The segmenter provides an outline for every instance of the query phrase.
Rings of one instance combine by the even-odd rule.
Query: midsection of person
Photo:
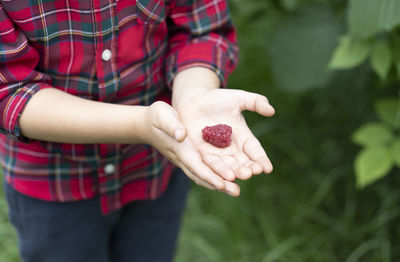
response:
[[[174,67],[177,57],[167,55],[180,41],[185,42],[185,37],[179,36],[174,43],[168,42],[170,37],[166,18],[169,14],[170,6],[174,1],[35,1],[23,0],[19,1],[1,1],[1,10],[9,20],[1,21],[2,40],[14,42],[13,46],[19,55],[23,52],[25,65],[17,69],[21,83],[5,83],[9,91],[23,86],[27,93],[33,93],[43,88],[52,87],[82,98],[109,103],[129,105],[149,105],[158,100],[169,102],[171,94],[167,84],[172,80]],[[165,189],[174,166],[150,145],[136,144],[79,144],[48,142],[21,137],[17,129],[7,136],[0,136],[0,149],[5,178],[19,191],[32,197],[53,201],[69,201],[90,198],[99,193],[103,194],[103,212],[108,213],[135,199],[157,198]],[[182,7],[175,19],[184,25],[188,7]],[[1,129],[7,129],[6,123]],[[8,94],[3,92],[3,99]]]

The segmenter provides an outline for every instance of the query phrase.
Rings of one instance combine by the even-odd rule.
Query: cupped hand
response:
[[[249,129],[243,116],[242,111],[247,110],[256,112],[261,115],[269,117],[275,113],[274,109],[269,103],[266,97],[258,94],[240,90],[222,89],[212,89],[193,96],[185,100],[174,106],[176,109],[182,122],[187,129],[188,135],[193,144],[198,150],[203,160],[214,172],[218,174],[226,180],[233,181],[237,178],[244,180],[249,178],[253,175],[259,174],[263,172],[268,173],[272,172],[272,165],[266,153],[258,140]],[[225,148],[218,148],[204,141],[202,137],[202,129],[207,126],[213,126],[218,124],[225,124],[232,127],[232,140],[231,145]]]
[[[235,196],[239,194],[240,190],[236,184],[228,181],[225,181],[208,166],[204,163],[200,154],[192,142],[187,136],[186,128],[182,124],[177,113],[173,107],[163,102],[158,101],[154,103],[149,107],[147,115],[145,141],[153,146],[168,159],[183,170],[187,176],[197,184],[212,190],[218,190],[229,194]]]

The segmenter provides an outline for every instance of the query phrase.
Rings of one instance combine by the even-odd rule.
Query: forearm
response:
[[[146,107],[121,105],[93,101],[73,96],[54,88],[48,88],[40,91],[33,96],[26,106],[21,115],[19,122],[22,134],[29,138],[54,142],[79,143],[138,143],[143,142],[146,131],[143,123],[146,116]]]
[[[191,67],[193,68],[186,69],[178,73],[175,77],[173,83],[173,91],[172,104],[176,109],[179,108],[179,105],[183,104],[189,99],[194,96],[209,90],[216,89],[220,87],[220,81],[216,73],[209,69],[201,67]]]

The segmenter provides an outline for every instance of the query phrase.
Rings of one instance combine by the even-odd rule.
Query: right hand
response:
[[[158,101],[148,107],[148,115],[146,123],[145,141],[154,147],[168,159],[184,171],[187,176],[197,184],[212,190],[218,190],[229,194],[233,196],[239,195],[240,190],[237,184],[230,181],[225,180],[218,175],[208,166],[203,162],[200,154],[187,135],[185,127],[183,126],[175,109],[166,103]]]

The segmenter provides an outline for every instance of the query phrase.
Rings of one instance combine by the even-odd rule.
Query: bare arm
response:
[[[81,143],[130,143],[143,142],[145,132],[143,123],[146,113],[147,107],[119,105],[93,101],[77,97],[53,88],[48,88],[40,91],[33,96],[22,113],[20,119],[20,125],[22,134],[27,137],[42,140],[56,142]]]
[[[147,132],[145,122],[148,112],[148,108],[143,106],[133,106],[113,104],[89,100],[74,96],[54,88],[46,88],[38,92],[34,95],[26,106],[20,117],[20,126],[22,134],[27,137],[40,140],[56,142],[75,143],[142,143],[147,141]],[[192,68],[179,73],[174,80],[174,104],[178,106],[189,98],[205,91],[218,88],[220,84],[219,80],[215,73],[205,68]],[[188,82],[194,83],[191,86],[187,85]]]
[[[22,113],[20,119],[20,125],[22,134],[27,137],[35,139],[54,142],[77,143],[145,143],[152,144],[158,141],[153,135],[153,129],[159,129],[176,140],[181,141],[185,138],[186,134],[185,129],[181,124],[176,114],[169,109],[166,105],[160,106],[154,104],[151,106],[136,106],[122,105],[93,101],[77,97],[53,88],[48,88],[39,91],[33,96]]]
[[[164,102],[156,102],[149,106],[131,106],[112,104],[87,100],[74,96],[53,88],[47,88],[37,92],[27,104],[20,118],[20,125],[22,133],[26,137],[48,141],[74,143],[146,143],[155,147],[170,160],[185,171],[188,176],[199,185],[212,189],[217,189],[232,194],[230,190],[226,188],[222,179],[203,163],[199,154],[189,139],[186,139],[186,130],[180,121],[179,117],[173,108]]]

